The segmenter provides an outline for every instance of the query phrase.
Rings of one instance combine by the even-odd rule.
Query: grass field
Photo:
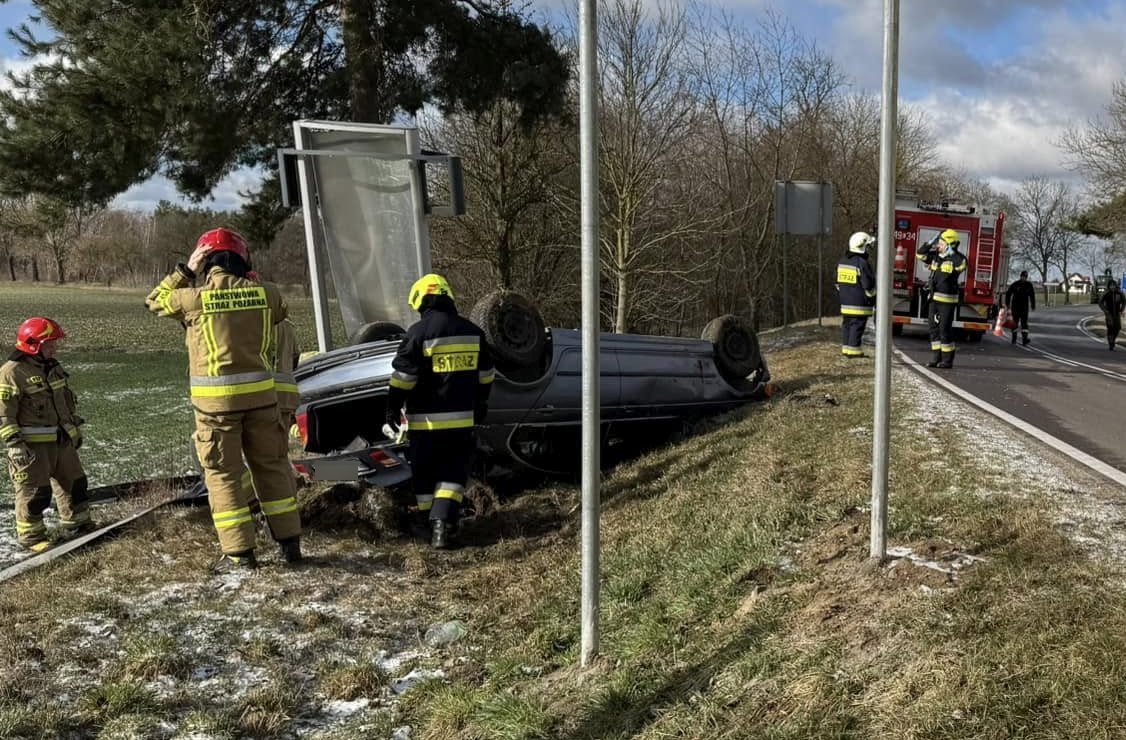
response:
[[[79,397],[80,413],[87,421],[82,458],[93,486],[152,477],[171,476],[190,471],[192,465],[190,435],[192,424],[187,394],[187,357],[183,342],[183,329],[175,322],[150,315],[143,304],[145,291],[109,290],[63,286],[2,283],[0,287],[0,348],[12,346],[17,326],[28,316],[43,315],[59,321],[67,335],[59,356]],[[307,300],[290,298],[291,311],[303,348],[316,347],[311,307]],[[10,486],[6,476],[0,484],[0,499],[9,500]]]
[[[780,397],[703,426],[698,434],[608,472],[602,496],[602,653],[591,670],[579,670],[578,490],[563,482],[500,498],[467,527],[468,547],[443,554],[359,527],[313,522],[305,538],[312,560],[304,569],[283,569],[271,552],[255,578],[207,576],[215,542],[204,511],[167,511],[126,536],[0,588],[0,652],[8,661],[0,676],[0,737],[201,738],[281,737],[387,738],[409,726],[411,740],[814,738],[1113,738],[1126,729],[1126,603],[1122,591],[1125,546],[1116,492],[897,369],[889,524],[894,557],[877,569],[867,561],[872,365],[840,360],[838,329],[804,326],[765,338]],[[83,297],[129,317],[130,325],[76,334],[72,352],[88,362],[114,363],[115,333],[144,332],[154,321],[132,308],[136,295]],[[139,355],[162,370],[120,369],[145,388],[182,383],[174,356],[153,334]],[[81,386],[91,408],[131,385],[92,367],[90,376],[110,387]],[[445,646],[424,639],[432,623],[462,620],[469,634]],[[103,426],[105,437],[131,437],[133,419],[123,415]],[[982,451],[1005,449],[1003,467]],[[166,436],[183,433],[170,416]]]

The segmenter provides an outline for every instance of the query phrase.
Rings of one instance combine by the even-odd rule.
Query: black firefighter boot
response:
[[[932,353],[932,360],[927,363],[927,367],[933,368],[941,366],[942,360],[942,352],[939,350],[934,350]]]
[[[1029,339],[1029,335],[1027,331],[1023,331],[1022,334],[1022,345],[1028,345],[1030,340]]]
[[[431,522],[432,532],[431,543],[432,549],[441,550],[451,549],[453,545],[454,526],[451,522],[441,519],[436,519]]]
[[[289,537],[278,541],[279,548],[283,558],[287,564],[295,564],[301,562],[303,558],[300,545],[300,536]]]

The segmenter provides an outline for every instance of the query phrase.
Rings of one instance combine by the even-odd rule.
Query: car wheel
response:
[[[757,335],[744,321],[733,315],[724,315],[714,319],[705,327],[701,338],[712,343],[714,350],[714,360],[721,373],[731,381],[745,378],[761,366],[761,355]]]
[[[512,291],[500,290],[481,298],[471,311],[470,318],[483,332],[498,366],[503,371],[507,368],[517,368],[538,367],[545,351],[546,341],[544,322],[538,310],[528,299]]]
[[[405,330],[395,323],[379,321],[365,324],[355,331],[349,340],[352,345],[398,338],[405,336]]]

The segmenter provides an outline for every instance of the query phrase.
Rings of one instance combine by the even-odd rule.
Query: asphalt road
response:
[[[953,369],[934,371],[974,395],[1126,473],[1126,345],[1110,352],[1105,341],[1086,329],[1088,322],[1101,331],[1103,315],[1096,305],[1084,304],[1033,311],[1030,317],[1030,345],[1011,344],[1008,330],[1001,339],[988,333],[979,344],[959,343]],[[930,360],[929,339],[923,330],[909,326],[902,337],[895,338],[895,346],[922,364]]]

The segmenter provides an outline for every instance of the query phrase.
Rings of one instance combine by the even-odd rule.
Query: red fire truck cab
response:
[[[923,261],[916,258],[918,244],[931,240],[946,229],[954,229],[960,236],[959,251],[966,257],[968,265],[961,278],[961,298],[954,326],[962,331],[967,341],[978,341],[990,327],[990,321],[996,312],[996,299],[1005,288],[1003,283],[1008,261],[1004,253],[1003,236],[1004,212],[945,202],[937,203],[922,202],[909,195],[899,194],[896,201],[895,218],[895,251],[893,279],[893,334],[901,334],[905,325],[929,326],[927,314],[929,271]]]

